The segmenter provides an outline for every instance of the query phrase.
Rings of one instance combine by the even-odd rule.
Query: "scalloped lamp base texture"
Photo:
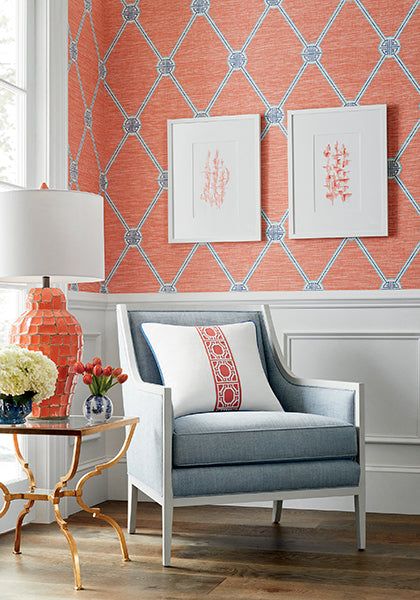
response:
[[[58,368],[58,376],[55,393],[52,397],[33,405],[32,417],[39,419],[64,419],[68,417],[76,383],[76,374],[71,371],[71,366],[81,359],[83,343],[81,326],[73,315],[67,311],[65,296],[61,290],[56,288],[32,288],[27,296],[26,310],[11,327],[10,342],[32,350],[40,351],[54,361]]]

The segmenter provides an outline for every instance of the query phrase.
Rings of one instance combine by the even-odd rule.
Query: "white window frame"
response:
[[[59,189],[67,189],[68,177],[68,25],[68,0],[34,0],[34,4],[35,28],[34,26],[36,62],[34,71],[35,75],[36,137],[35,144],[37,161],[35,170],[37,179],[35,187],[38,187],[43,180],[52,188]]]
[[[21,125],[24,117],[24,131],[18,131],[18,182],[13,183],[0,179],[1,189],[12,189],[33,186],[35,177],[34,166],[30,158],[34,156],[35,144],[34,126],[35,110],[34,77],[35,64],[34,29],[34,0],[15,0],[18,4],[17,10],[23,14],[25,18],[20,20],[18,24],[19,33],[18,38],[23,44],[22,52],[19,52],[19,65],[18,70],[22,75],[22,80],[15,83],[0,78],[0,89],[9,90],[17,95]]]
[[[37,122],[36,122],[35,73],[36,64],[35,43],[35,0],[16,0],[20,18],[17,25],[18,29],[18,41],[24,46],[19,48],[18,57],[18,71],[22,76],[16,84],[0,79],[0,89],[10,90],[17,95],[20,109],[20,125],[24,124],[24,131],[18,130],[18,165],[17,182],[13,183],[0,179],[0,190],[11,189],[20,189],[26,187],[34,187],[36,176],[36,166],[32,158],[36,155],[35,147]],[[26,476],[22,470],[20,475],[11,480],[2,481],[12,493],[18,493],[26,487]],[[24,312],[26,285],[0,283],[0,289],[16,289],[20,291],[17,310],[18,314]],[[16,511],[16,507],[12,507],[0,522],[0,533],[12,527]],[[27,439],[24,435],[20,440],[21,449],[25,457],[29,452],[29,445]]]
[[[67,173],[68,127],[67,119],[68,107],[68,88],[67,81],[68,59],[67,43],[68,37],[68,0],[18,0],[26,3],[26,21],[21,25],[26,42],[23,54],[25,65],[23,69],[26,101],[26,125],[22,141],[27,150],[23,153],[21,179],[24,185],[18,185],[0,180],[1,188],[38,188],[44,180],[51,188],[66,189],[68,180]],[[0,86],[22,94],[21,87],[1,80]]]
[[[26,187],[37,188],[45,181],[50,188],[67,189],[68,133],[67,113],[68,109],[68,88],[67,83],[68,61],[68,0],[27,0],[27,20],[26,53],[29,60],[26,79],[27,98],[26,157]],[[65,471],[66,455],[59,440],[52,436],[34,436],[30,437],[22,436],[21,441],[22,451],[28,454],[39,487],[50,488]],[[49,503],[37,503],[24,521],[50,522],[55,519]],[[13,502],[8,512],[0,521],[0,533],[13,529],[20,506]],[[11,493],[22,491],[27,487],[26,481],[22,480],[8,484]],[[21,187],[7,184],[12,189]],[[2,496],[0,492],[0,507],[2,504]],[[22,286],[23,291],[28,286]]]
[[[68,0],[35,0],[35,47],[36,57],[35,74],[36,84],[35,88],[36,100],[36,169],[37,183],[35,187],[39,187],[41,181],[45,181],[50,188],[67,189],[68,177],[68,6]],[[31,436],[29,443],[29,451],[31,463],[39,487],[51,489],[66,470],[67,456],[67,448],[57,436]],[[54,521],[54,513],[50,503],[38,502],[34,507],[32,518],[39,523],[49,523]]]

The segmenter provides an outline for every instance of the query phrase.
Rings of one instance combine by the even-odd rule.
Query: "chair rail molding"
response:
[[[356,290],[351,291],[283,292],[279,291],[267,292],[226,292],[156,293],[101,294],[86,292],[69,292],[68,296],[69,302],[73,309],[96,310],[114,310],[117,304],[138,305],[144,308],[150,305],[168,306],[181,305],[220,304],[228,306],[246,304],[254,304],[258,306],[265,304],[273,306],[304,308],[384,308],[395,307],[420,308],[420,290],[363,291]]]
[[[263,304],[269,304],[280,345],[290,368],[303,376],[360,381],[365,383],[367,418],[367,486],[368,510],[373,512],[420,513],[420,290],[381,291],[298,292],[267,292],[108,294],[68,292],[69,308],[81,322],[90,348],[100,339],[101,349],[98,353],[110,364],[119,364],[115,305],[126,304],[131,308],[165,310],[178,309],[199,309],[206,305],[214,305],[219,309],[243,309],[244,305],[259,307]],[[126,499],[126,465],[123,461],[107,474],[107,494],[110,499]],[[105,455],[111,457],[121,440],[118,435],[111,433],[103,440],[93,440],[87,444],[89,462]],[[350,510],[352,505],[344,499],[286,501],[285,506]],[[121,390],[114,388],[113,392],[114,414],[122,414]],[[97,501],[105,494],[102,486],[96,493]]]

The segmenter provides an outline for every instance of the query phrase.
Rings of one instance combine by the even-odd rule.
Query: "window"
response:
[[[33,72],[33,59],[32,36],[33,0],[0,0],[0,192],[15,187],[25,187],[28,183],[32,184],[32,179],[27,158],[30,152],[30,143],[34,136],[33,131],[34,123],[29,114],[34,103],[29,83]],[[0,346],[7,343],[10,326],[23,309],[23,296],[22,289],[0,286]],[[0,480],[6,482],[18,479],[23,475],[14,455],[12,435],[0,435]]]
[[[0,0],[0,190],[15,187],[23,187],[27,185],[29,177],[27,157],[30,151],[30,142],[33,136],[29,128],[33,119],[29,119],[29,113],[34,104],[29,84],[33,70],[31,62],[34,54],[31,44],[31,32],[33,28],[28,26],[32,15],[32,0]]]
[[[67,30],[67,2],[59,0],[0,0],[0,192],[9,189],[25,187],[37,188],[44,180],[52,188],[67,189]],[[11,436],[0,436],[0,480],[5,481],[11,493],[23,492],[26,487],[26,478],[14,459]],[[23,311],[24,289],[0,285],[0,344],[7,340],[10,323]],[[36,473],[37,465],[45,464],[44,444],[36,439],[27,440],[31,436],[21,436],[21,451]],[[8,512],[0,521],[0,533],[13,528],[20,507],[18,503],[12,503]],[[39,485],[47,487],[58,479],[55,460],[45,473],[41,472]],[[51,437],[45,444],[52,456],[56,456],[61,448],[60,441]],[[26,522],[34,518],[34,513],[29,513]]]
[[[22,311],[23,290],[5,287],[0,287],[0,347],[8,343],[8,339],[10,326]],[[21,478],[21,471],[20,466],[16,460],[13,447],[13,439],[11,435],[0,435],[0,470],[1,474],[0,481],[7,482]]]
[[[14,322],[23,309],[22,302],[22,290],[11,287],[0,287],[0,346],[8,343],[9,332],[11,324]]]

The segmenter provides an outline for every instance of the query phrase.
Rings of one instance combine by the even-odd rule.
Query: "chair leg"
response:
[[[275,500],[277,501],[273,501],[272,520],[273,524],[277,524],[280,522],[282,510],[283,501],[281,500]]]
[[[162,506],[162,565],[166,567],[171,566],[171,553],[172,537],[173,515],[173,508],[172,504],[168,503],[164,503]]]
[[[355,512],[356,526],[357,546],[358,550],[365,550],[366,546],[366,503],[365,492],[363,492],[359,495],[354,495]]]
[[[136,517],[137,513],[138,493],[138,488],[129,481],[128,486],[128,516],[127,529],[129,534],[134,534],[136,530]]]

